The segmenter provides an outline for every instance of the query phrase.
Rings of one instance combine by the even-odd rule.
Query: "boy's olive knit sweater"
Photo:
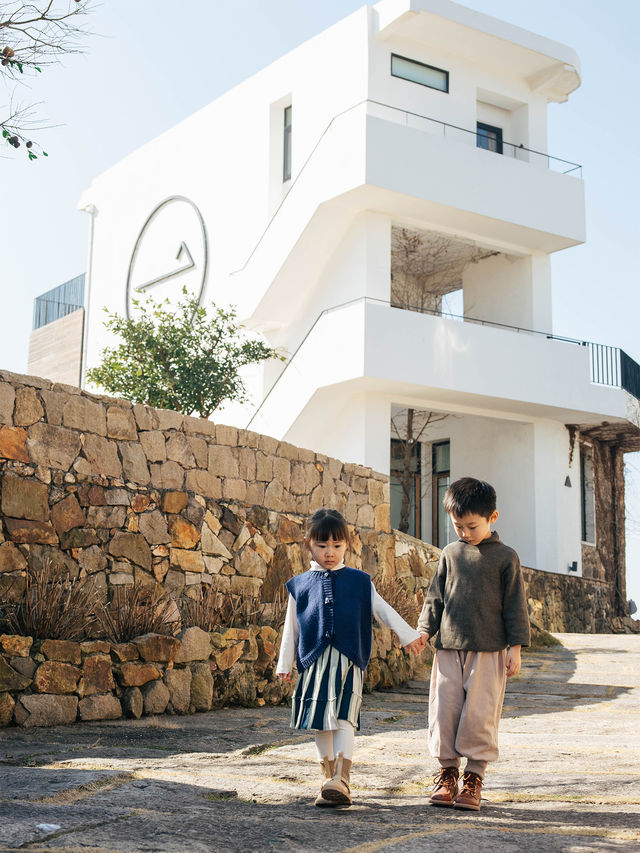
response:
[[[495,531],[491,537],[476,546],[460,540],[447,545],[442,553],[438,569],[429,588],[418,623],[418,631],[427,632],[431,638],[437,633],[435,648],[474,651],[498,651],[512,645],[530,645],[530,629],[524,582],[517,553],[500,541]]]

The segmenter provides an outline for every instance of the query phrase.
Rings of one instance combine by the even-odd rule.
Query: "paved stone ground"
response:
[[[194,716],[83,724],[46,730],[0,730],[0,850],[115,852],[204,853],[211,851],[317,851],[419,853],[440,850],[446,845],[498,853],[640,851],[640,635],[558,635],[564,646],[527,655],[522,676],[509,684],[501,728],[502,757],[487,774],[483,807],[479,813],[434,808],[425,804],[434,766],[425,749],[426,685],[418,681],[402,692],[380,693],[365,697],[362,729],[357,738],[353,777],[355,806],[342,811],[316,809],[311,804],[319,784],[311,739],[288,729],[288,709],[229,709]]]

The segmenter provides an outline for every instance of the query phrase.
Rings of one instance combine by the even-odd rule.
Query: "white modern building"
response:
[[[356,12],[288,54],[99,176],[80,201],[91,217],[83,364],[94,366],[108,340],[102,308],[123,313],[137,294],[174,299],[184,285],[208,303],[235,304],[246,324],[288,354],[286,362],[269,363],[252,379],[253,405],[224,413],[239,425],[393,475],[393,520],[400,523],[402,472],[412,492],[405,503],[404,527],[441,546],[449,535],[439,500],[449,480],[468,474],[491,481],[498,491],[501,536],[517,548],[525,566],[617,580],[624,600],[623,452],[640,449],[640,368],[620,350],[554,337],[549,256],[585,240],[584,194],[580,166],[547,153],[547,104],[565,102],[580,84],[579,59],[571,48],[446,0],[383,0]]]

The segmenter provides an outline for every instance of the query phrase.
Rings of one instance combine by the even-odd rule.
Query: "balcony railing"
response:
[[[473,145],[477,145],[478,138],[478,130],[469,129],[373,100],[368,100],[367,103],[396,114],[404,116],[403,124],[427,131],[436,132],[440,135],[451,138],[457,137]],[[563,174],[572,174],[578,177],[582,177],[582,166],[577,164],[528,147],[500,139],[500,152],[494,152],[500,155],[523,161],[536,163]]]
[[[254,420],[319,322],[325,315],[357,303],[373,303],[457,321],[513,331],[588,348],[590,352],[590,378],[592,383],[614,387],[622,388],[640,400],[640,366],[621,349],[588,341],[538,331],[497,322],[418,307],[399,304],[372,297],[360,297],[328,308],[320,312],[294,351],[287,359],[282,371],[255,410],[249,420],[246,428],[250,429]]]

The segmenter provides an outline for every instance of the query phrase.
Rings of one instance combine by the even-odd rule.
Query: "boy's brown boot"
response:
[[[330,760],[325,756],[320,763],[321,770],[323,778],[323,783],[329,780],[333,777],[335,770],[335,760]],[[316,799],[313,805],[320,807],[333,807],[338,804],[324,798],[321,790]]]
[[[352,801],[350,794],[350,772],[352,763],[350,759],[345,759],[342,752],[339,752],[335,762],[334,772],[332,778],[325,782],[322,787],[322,795],[324,799],[332,801],[333,805],[351,805]]]
[[[480,810],[481,802],[482,778],[473,772],[465,771],[463,775],[463,784],[462,789],[454,804],[456,808],[470,810]]]
[[[432,804],[439,806],[452,806],[458,796],[458,787],[459,771],[457,767],[449,767],[441,769],[440,773],[434,778],[434,789],[429,799]]]

